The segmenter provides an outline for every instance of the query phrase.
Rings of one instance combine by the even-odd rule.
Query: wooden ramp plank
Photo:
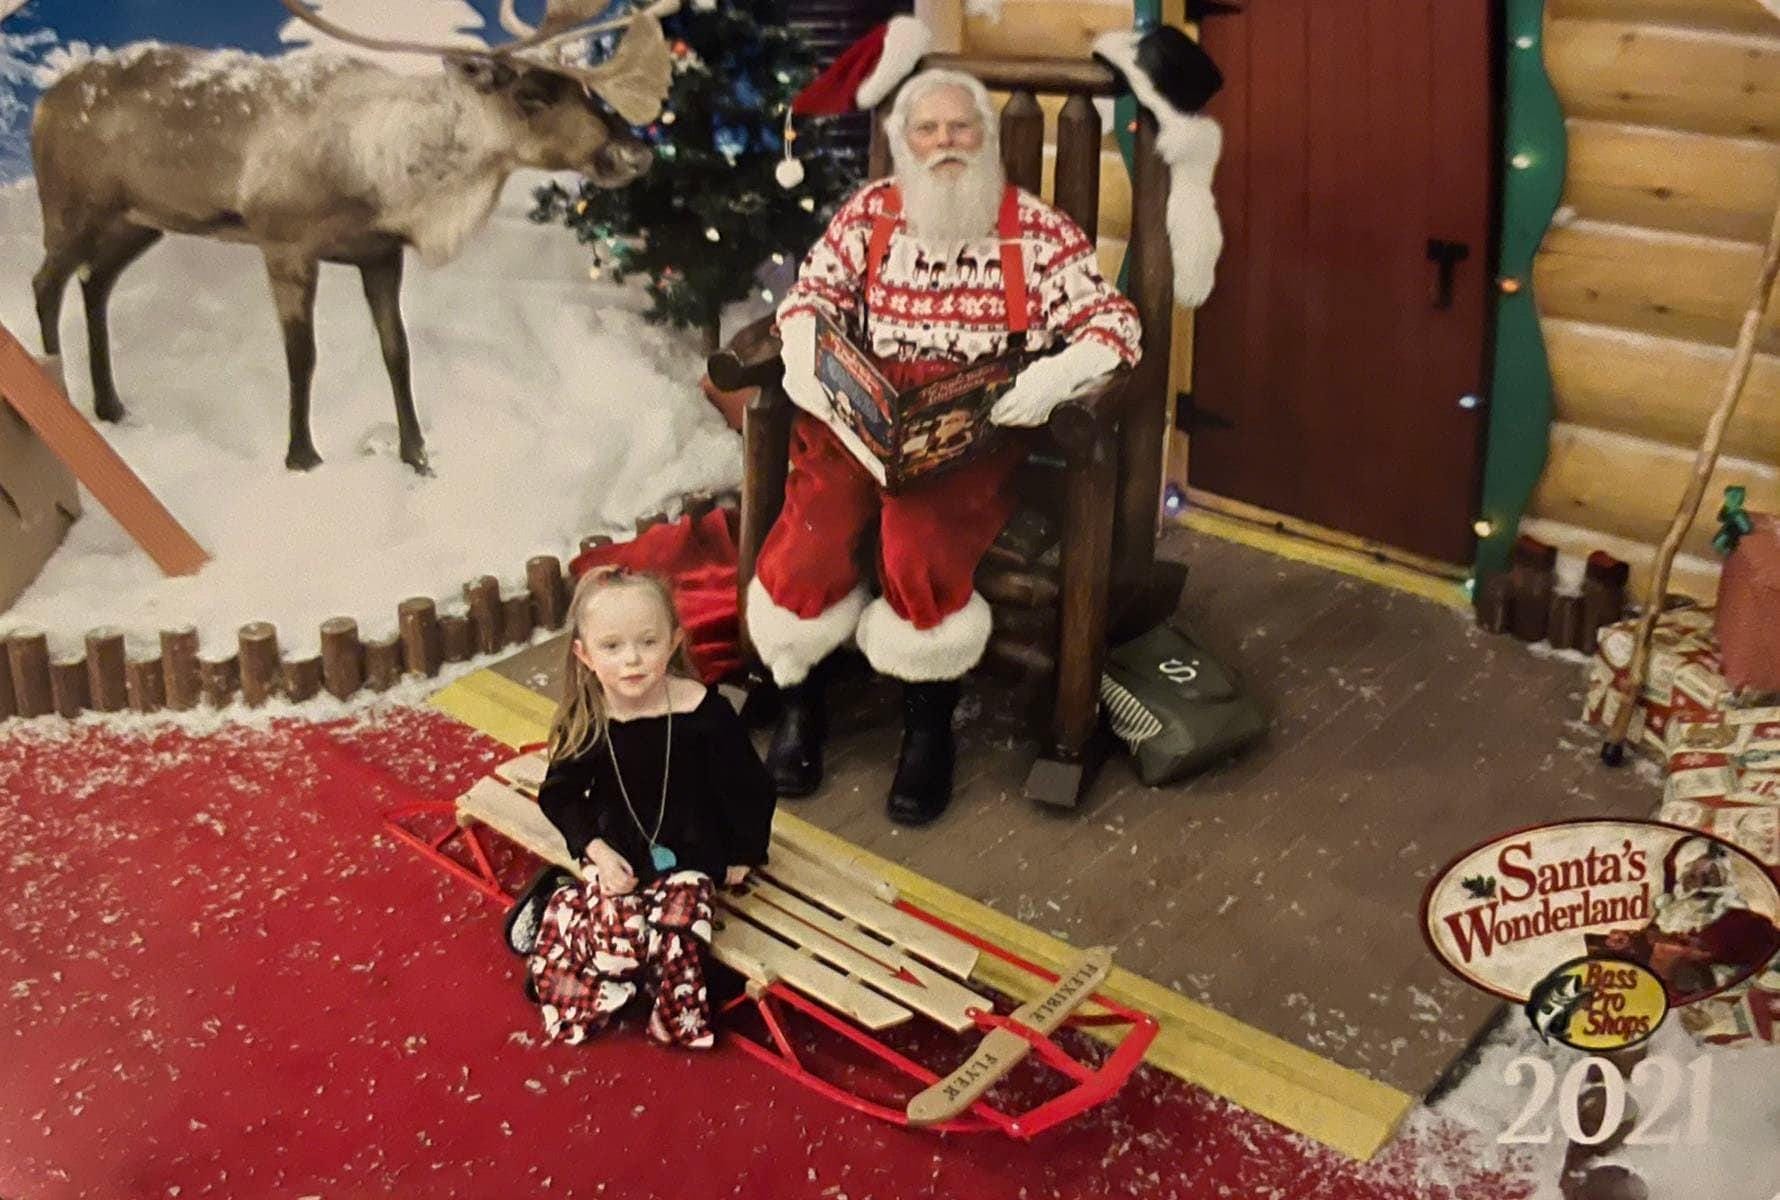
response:
[[[950,1119],[965,1111],[1031,1051],[1031,1044],[1017,1033],[999,1027],[987,1034],[973,1055],[951,1073],[911,1099],[906,1110],[911,1125],[930,1125]],[[1012,1019],[1049,1035],[1105,981],[1112,967],[1111,949],[1097,946],[1082,953],[1061,974],[1052,992],[1017,1009]]]
[[[843,972],[958,1033],[974,1026],[968,1010],[990,1008],[990,1002],[937,971],[904,955],[766,881],[754,884],[746,894],[721,894],[720,901],[728,909],[793,942]]]
[[[968,978],[979,956],[974,948],[889,905],[831,871],[824,871],[811,861],[795,855],[773,863],[772,874],[778,883],[840,913],[903,947],[907,951],[960,978]]]
[[[880,1030],[907,1022],[914,1014],[899,1005],[751,925],[733,914],[714,935],[711,949],[718,960],[763,985],[779,979],[872,1030]]]
[[[6,328],[0,324],[0,401],[8,402],[152,559],[165,576],[195,575],[208,560],[209,556],[105,439],[71,403],[58,383]]]

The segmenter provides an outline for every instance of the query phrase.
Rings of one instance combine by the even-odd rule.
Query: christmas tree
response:
[[[621,282],[631,275],[647,276],[651,319],[703,330],[708,349],[716,349],[719,313],[757,288],[755,273],[764,262],[800,257],[820,234],[828,212],[848,182],[822,146],[823,129],[801,118],[794,138],[803,178],[788,188],[774,176],[782,157],[786,111],[794,95],[814,73],[814,54],[788,25],[785,0],[724,0],[715,6],[694,2],[662,22],[675,63],[671,90],[658,122],[637,132],[656,148],[656,162],[646,175],[623,189],[604,190],[584,181],[575,193],[555,184],[538,190],[534,221],[562,220],[594,254],[592,273]],[[610,38],[594,47],[596,58],[609,50]]]
[[[486,26],[483,17],[465,0],[307,0],[308,7],[320,16],[343,28],[387,38],[473,48],[487,45],[478,34]],[[312,47],[368,58],[392,69],[417,73],[439,71],[441,64],[437,56],[400,53],[380,53],[339,41],[292,16],[279,28],[280,41],[299,47]]]

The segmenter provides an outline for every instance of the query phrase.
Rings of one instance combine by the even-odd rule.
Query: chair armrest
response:
[[[780,358],[781,342],[774,328],[774,318],[769,315],[738,331],[724,348],[707,360],[707,373],[714,384],[727,392],[750,387],[767,387],[781,380],[783,368]]]
[[[1058,445],[1073,456],[1088,453],[1099,433],[1112,427],[1123,408],[1132,371],[1122,366],[1088,391],[1065,401],[1052,411],[1047,423],[1048,430]]]

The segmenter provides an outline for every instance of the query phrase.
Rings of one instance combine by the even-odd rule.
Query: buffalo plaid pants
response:
[[[528,969],[535,986],[547,1037],[575,1045],[601,1030],[643,987],[653,991],[654,1001],[648,1024],[649,1036],[662,1044],[705,1049],[714,1043],[698,942],[710,942],[714,889],[711,880],[700,872],[680,871],[660,878],[628,895],[601,895],[593,885],[567,884],[557,889],[546,906]]]

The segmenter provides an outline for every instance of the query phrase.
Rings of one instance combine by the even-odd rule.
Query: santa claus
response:
[[[1732,855],[1720,842],[1704,837],[1683,837],[1672,846],[1664,862],[1664,893],[1655,901],[1655,915],[1645,928],[1636,932],[1618,931],[1601,938],[1601,950],[1643,963],[1665,982],[1672,1004],[1681,1004],[1729,985],[1772,957],[1780,947],[1780,933],[1770,917],[1751,908],[1736,879]]]
[[[990,607],[972,585],[978,563],[1014,510],[1009,479],[1029,448],[1019,437],[1004,438],[998,448],[890,495],[882,489],[816,415],[830,412],[830,401],[815,372],[818,316],[840,324],[900,389],[1021,348],[1038,354],[991,410],[991,421],[1010,428],[1040,426],[1058,405],[1139,356],[1141,332],[1135,308],[1101,275],[1093,242],[1069,216],[1004,179],[995,111],[981,82],[961,72],[928,69],[903,83],[884,125],[895,175],[863,186],[840,208],[778,308],[785,390],[797,407],[783,510],[764,543],[747,596],[746,624],[756,651],[781,690],[784,708],[766,761],[781,796],[808,796],[821,784],[824,729],[823,664],[840,645],[853,639],[877,672],[903,682],[904,729],[887,805],[890,819],[914,825],[934,820],[950,802],[953,770],[952,722],[961,677],[980,660],[990,633]],[[874,105],[896,86],[927,48],[924,26],[899,17],[862,48],[855,48],[800,97],[793,111],[821,113]],[[878,532],[875,599],[855,559],[862,536],[874,521]],[[1209,230],[1189,231],[1207,272],[1203,241],[1216,238],[1215,214]],[[802,176],[789,156],[779,180],[793,188]],[[988,261],[1000,268],[992,287],[983,281]],[[1129,44],[1121,42],[1127,66],[1138,68]]]

